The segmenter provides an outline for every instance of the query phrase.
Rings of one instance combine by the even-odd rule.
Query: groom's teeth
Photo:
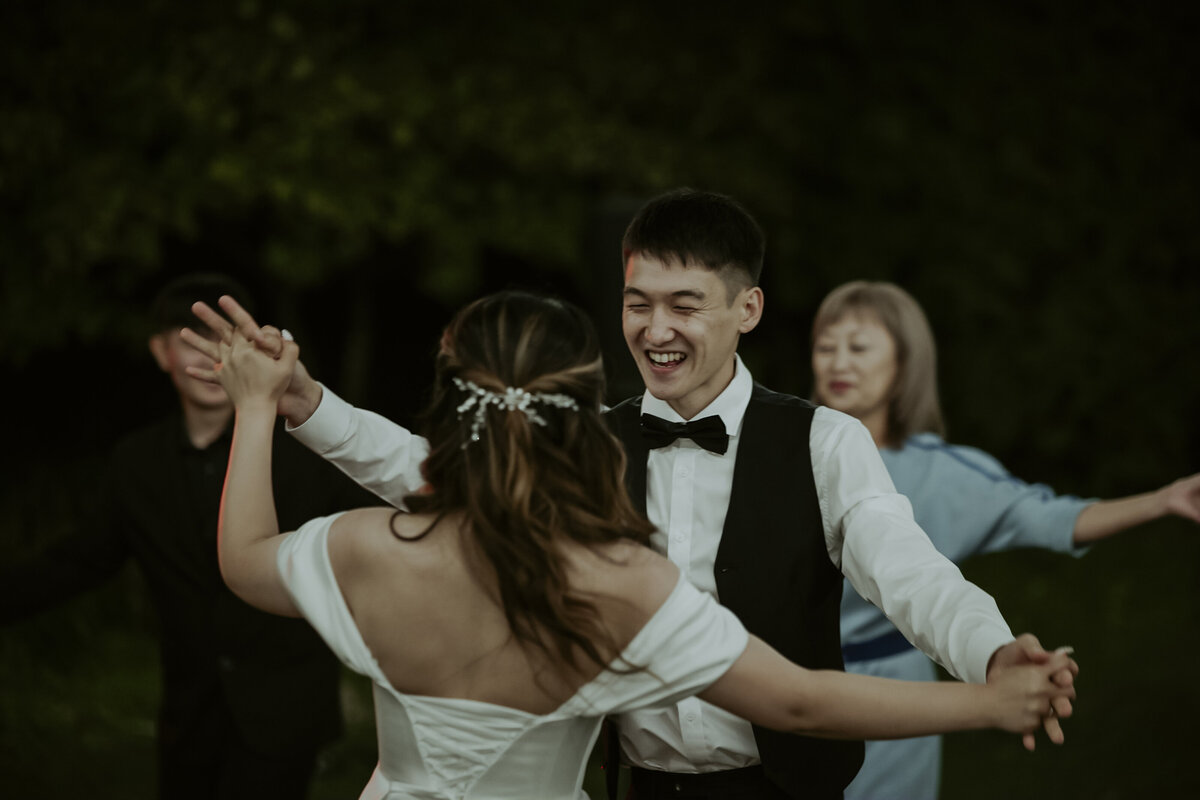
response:
[[[654,363],[661,364],[666,364],[682,360],[685,356],[681,353],[666,353],[648,352],[648,356]]]

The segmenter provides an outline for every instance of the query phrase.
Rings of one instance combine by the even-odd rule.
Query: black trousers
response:
[[[628,800],[747,800],[790,800],[789,796],[767,779],[761,765],[746,768],[699,774],[685,774],[633,768]]]

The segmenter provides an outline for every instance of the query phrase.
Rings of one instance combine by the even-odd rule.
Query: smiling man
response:
[[[624,334],[649,394],[671,405],[687,420],[717,397],[733,378],[738,336],[755,328],[761,316],[763,295],[759,286],[738,286],[730,269],[730,281],[722,280],[718,271],[687,268],[671,255],[665,260],[638,251],[626,257],[623,323]]]
[[[841,669],[838,611],[843,573],[860,593],[891,616],[908,638],[962,679],[982,682],[990,671],[1043,653],[1033,636],[1015,640],[991,599],[937,553],[913,520],[907,500],[896,493],[867,431],[854,418],[757,385],[736,352],[740,337],[758,326],[765,298],[758,284],[766,244],[759,226],[737,202],[723,195],[680,188],[652,200],[634,218],[624,236],[623,334],[647,389],[643,395],[618,404],[608,415],[629,456],[627,479],[632,496],[660,531],[652,543],[701,587],[737,613],[747,627],[791,659],[812,668]],[[669,708],[626,715],[618,723],[622,759],[633,767],[633,798],[666,797],[839,797],[862,761],[862,744],[803,739],[761,729],[692,697]]]

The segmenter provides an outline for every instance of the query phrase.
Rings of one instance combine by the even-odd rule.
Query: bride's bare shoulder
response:
[[[373,534],[380,530],[387,530],[396,509],[381,506],[360,508],[344,512],[335,519],[330,530],[331,542],[337,542],[340,547],[362,546],[373,538]]]
[[[599,552],[612,564],[622,568],[631,570],[631,574],[663,573],[673,576],[678,572],[677,568],[667,559],[649,547],[627,539],[606,544]]]
[[[417,515],[400,512],[390,507],[371,507],[358,509],[344,513],[335,520],[330,531],[329,552],[336,568],[362,570],[383,565],[395,555],[402,555],[404,563],[414,567],[420,564],[422,557],[439,538],[433,535],[438,521],[430,515]]]
[[[592,548],[583,548],[571,559],[581,590],[603,594],[612,594],[633,602],[648,611],[652,611],[662,604],[678,582],[679,570],[674,564],[648,547],[629,540],[623,540]]]

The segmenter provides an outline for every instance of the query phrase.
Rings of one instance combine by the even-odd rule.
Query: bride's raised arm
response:
[[[272,475],[272,446],[278,402],[290,383],[300,352],[294,342],[281,340],[278,356],[269,356],[237,330],[228,327],[215,342],[185,330],[186,340],[218,363],[213,373],[233,402],[236,416],[229,462],[221,502],[218,526],[218,557],[222,577],[231,590],[249,604],[267,612],[288,616],[301,616],[278,574],[275,555],[281,540],[273,494]]]

